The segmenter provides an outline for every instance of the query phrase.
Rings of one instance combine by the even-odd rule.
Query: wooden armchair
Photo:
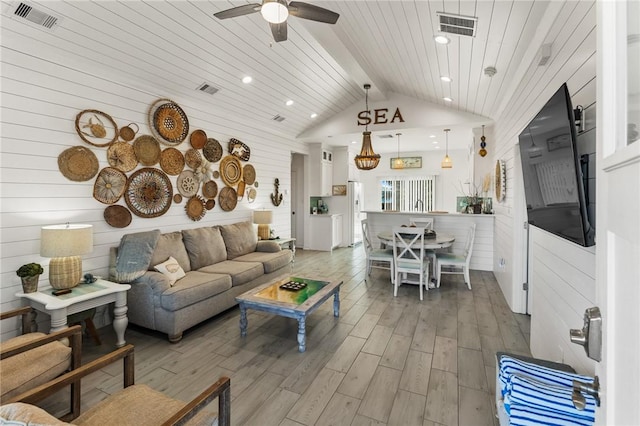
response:
[[[77,326],[49,334],[30,332],[30,316],[32,311],[31,307],[24,307],[0,314],[0,320],[21,316],[23,334],[0,343],[0,403],[5,404],[21,400],[22,396],[32,389],[45,384],[67,371],[72,370],[80,366],[81,362],[81,327]],[[70,416],[80,414],[80,383],[71,383]]]
[[[79,383],[82,378],[118,360],[123,359],[124,389],[111,395],[97,405],[76,417],[64,419],[80,426],[114,424],[121,426],[131,425],[142,426],[197,424],[214,424],[216,415],[220,426],[230,426],[230,378],[222,377],[190,402],[186,403],[170,398],[146,385],[134,385],[134,346],[129,344],[59,377],[48,383],[21,395],[21,403],[4,405],[0,409],[0,417],[10,420],[23,421],[39,421],[46,424],[64,424],[44,411],[32,405],[72,383]],[[201,410],[216,398],[218,398],[218,415]]]

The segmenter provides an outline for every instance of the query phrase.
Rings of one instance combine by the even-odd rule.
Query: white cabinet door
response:
[[[323,161],[321,169],[322,170],[321,175],[322,173],[321,182],[321,195],[326,196],[332,196],[332,184],[333,168],[333,164],[327,161]]]
[[[342,243],[343,221],[343,215],[336,215],[332,217],[332,248],[340,246]]]

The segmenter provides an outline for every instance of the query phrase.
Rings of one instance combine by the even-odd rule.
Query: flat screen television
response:
[[[523,173],[528,219],[528,223],[585,247],[595,245],[595,230],[591,227],[588,216],[581,168],[576,147],[576,131],[573,108],[566,84],[563,84],[519,135],[519,144]]]

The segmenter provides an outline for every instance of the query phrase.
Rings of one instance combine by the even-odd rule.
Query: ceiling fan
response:
[[[335,24],[339,18],[339,14],[329,10],[305,2],[293,1],[289,3],[285,0],[263,0],[261,4],[255,3],[240,6],[215,13],[214,16],[219,19],[227,19],[250,14],[260,12],[265,20],[269,22],[275,42],[279,42],[287,40],[287,25],[286,20],[289,15],[301,18],[324,23]]]

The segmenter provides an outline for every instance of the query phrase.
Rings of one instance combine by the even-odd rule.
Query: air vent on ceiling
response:
[[[206,83],[204,83],[197,87],[197,90],[204,92],[208,94],[212,95],[218,92],[220,90],[219,89],[205,82]]]
[[[273,117],[272,120],[279,122],[281,122],[285,120],[285,117],[279,116],[281,115],[277,115]]]
[[[439,23],[439,31],[445,33],[471,37],[475,37],[477,18],[459,15],[448,14],[441,12],[437,12]]]
[[[394,136],[390,134],[384,134],[382,135],[378,135],[378,138],[385,139],[393,138]]]
[[[55,30],[60,23],[62,19],[60,16],[56,16],[48,12],[43,10],[44,8],[38,5],[38,9],[28,3],[24,2],[18,2],[15,8],[11,9],[11,17],[41,28],[44,28],[51,31]]]

